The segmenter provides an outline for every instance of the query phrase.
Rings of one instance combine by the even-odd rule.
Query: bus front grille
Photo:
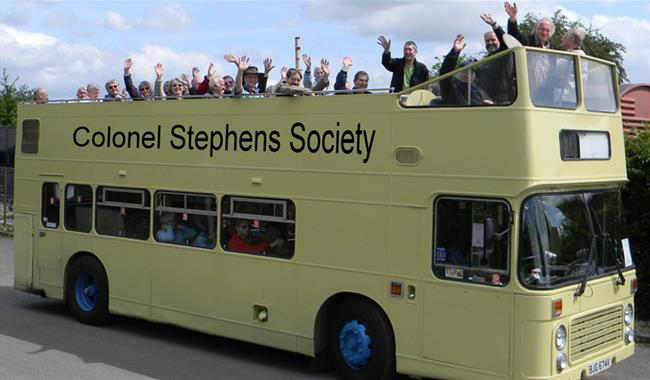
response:
[[[569,359],[572,363],[592,353],[616,344],[622,342],[623,338],[623,307],[619,305],[582,317],[573,320],[570,326]]]

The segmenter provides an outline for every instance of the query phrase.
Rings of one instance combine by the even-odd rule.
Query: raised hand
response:
[[[228,53],[224,55],[224,59],[228,62],[233,63],[237,65],[238,64],[237,59],[237,57],[230,53]]]
[[[504,7],[506,12],[509,16],[512,21],[516,21],[518,11],[516,3],[510,4],[507,0],[504,4]]]
[[[481,14],[480,17],[484,22],[491,26],[495,25],[496,23],[491,15],[492,14]]]
[[[343,67],[344,71],[348,71],[346,70],[353,64],[352,59],[350,56],[344,56],[342,60]]]
[[[286,80],[288,69],[286,66],[283,66],[281,69],[281,80]]]
[[[200,69],[197,67],[193,67],[192,71],[192,75],[194,80],[199,80],[200,82]]]
[[[264,75],[267,76],[268,76],[269,72],[276,66],[272,65],[272,60],[271,58],[267,58],[263,61],[264,67]]]
[[[124,76],[126,76],[130,75],[130,70],[132,66],[133,62],[131,58],[127,58],[124,63]]]
[[[391,40],[387,39],[385,36],[381,35],[378,38],[378,39],[377,43],[384,48],[384,52],[389,52],[390,50]]]
[[[302,55],[303,62],[304,62],[306,67],[306,71],[311,71],[311,65],[312,67],[311,58],[309,55],[305,54]]]
[[[464,42],[464,38],[462,34],[458,34],[455,39],[454,41],[453,48],[455,52],[459,52],[465,48],[467,44]]]
[[[236,60],[236,64],[238,68],[240,71],[244,71],[246,69],[250,66],[249,61],[250,63],[250,59],[246,56],[242,56],[241,58],[237,59]]]
[[[189,76],[187,74],[183,73],[182,75],[181,73],[181,80],[188,88],[191,87],[191,82],[190,84]]]
[[[214,63],[211,62],[209,66],[207,74],[208,78],[210,78],[216,74],[216,68],[214,64]]]
[[[323,73],[323,77],[326,78],[330,75],[329,61],[325,59],[321,59],[320,64],[320,68],[322,69]]]
[[[164,71],[163,65],[161,63],[157,63],[154,67],[157,79],[159,80],[162,78]]]

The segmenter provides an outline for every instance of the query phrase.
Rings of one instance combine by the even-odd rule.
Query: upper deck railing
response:
[[[553,50],[525,47],[520,47],[501,52],[427,81],[398,93],[400,103],[404,108],[445,107],[481,107],[518,105],[595,112],[616,113],[619,109],[616,67],[613,63],[587,56]],[[157,97],[145,99],[119,99],[123,101],[245,98],[263,98],[288,95],[271,92],[262,94],[232,96],[197,95]],[[371,95],[391,92],[392,88],[374,88],[376,89],[332,90],[312,92],[313,95]],[[99,100],[75,99],[50,100],[50,104],[112,102],[117,100],[104,98]]]

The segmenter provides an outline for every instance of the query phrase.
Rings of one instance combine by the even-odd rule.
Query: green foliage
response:
[[[19,78],[17,76],[13,81],[7,73],[5,68],[3,68],[0,80],[0,127],[5,126],[16,126],[17,114],[17,104],[22,101],[31,100],[34,90],[29,88],[25,85],[16,86]]]
[[[579,21],[569,21],[567,17],[561,13],[561,10],[557,10],[551,18],[555,26],[555,32],[551,40],[551,47],[558,49],[562,36],[571,28],[576,27],[584,31],[585,35],[582,46],[583,51],[588,55],[616,63],[619,71],[619,82],[628,82],[627,74],[623,66],[623,54],[627,51],[622,44],[611,41],[592,26],[587,27]],[[539,18],[529,12],[525,17],[523,22],[519,25],[521,33],[527,36],[532,33]]]
[[[623,199],[628,226],[630,242],[636,267],[636,272],[639,283],[639,289],[635,300],[637,315],[646,319],[650,318],[650,132],[645,132],[626,140],[627,169],[629,182],[623,190]]]

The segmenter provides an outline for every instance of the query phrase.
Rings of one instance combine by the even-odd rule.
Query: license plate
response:
[[[612,358],[610,357],[611,358],[607,358],[599,360],[589,365],[587,370],[587,374],[588,376],[592,376],[606,370],[611,367],[612,362]]]

